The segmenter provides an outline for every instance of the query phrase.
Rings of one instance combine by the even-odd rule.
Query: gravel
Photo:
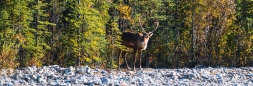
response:
[[[57,65],[47,66],[39,67],[33,66],[20,69],[0,69],[0,86],[5,85],[9,86],[18,85],[49,85],[54,86],[85,85],[111,85],[116,86],[114,85],[125,86],[133,85],[148,86],[158,86],[163,85],[172,86],[176,85],[191,86],[214,86],[218,85],[231,86],[253,86],[253,67],[242,67],[238,68],[230,67],[231,68],[225,67],[220,67],[212,68],[214,67],[191,68],[169,69],[159,69],[145,68],[142,70],[130,71],[122,69],[119,71],[115,69],[108,70],[98,69],[93,69],[87,66],[80,67],[76,68],[71,66],[66,68],[61,67]]]

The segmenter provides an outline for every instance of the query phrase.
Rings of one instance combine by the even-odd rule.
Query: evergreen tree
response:
[[[1,42],[0,41],[1,49],[1,67],[9,67],[14,68],[18,66],[19,64],[17,60],[22,64],[25,64],[24,60],[26,59],[21,56],[25,54],[22,53],[22,50],[25,44],[33,37],[31,32],[32,28],[30,28],[29,24],[31,23],[32,19],[31,11],[28,7],[28,1],[24,1],[16,0],[14,1],[4,1],[0,3],[0,12],[2,16],[0,18],[0,24],[1,32],[0,30],[1,36],[0,34]]]
[[[83,64],[87,64],[101,62],[102,56],[105,56],[105,51],[102,49],[104,49],[106,44],[107,44],[105,38],[105,26],[107,22],[109,16],[107,11],[109,8],[108,3],[105,1],[96,1],[98,0],[93,1],[83,0],[78,1],[72,0],[74,1],[67,1],[67,8],[63,11],[63,15],[64,31],[62,36],[60,40],[62,40],[62,44],[61,46],[63,50],[61,54],[65,57],[73,60],[69,62],[73,62],[74,58],[76,58],[77,63],[75,64],[79,65],[79,60],[81,60]],[[73,66],[73,63],[69,63],[72,64]]]
[[[26,40],[24,44],[22,44],[22,47],[20,52],[21,56],[23,62],[20,63],[26,63],[21,66],[31,66],[33,65],[38,66],[42,66],[43,62],[42,63],[42,58],[43,58],[47,50],[51,48],[46,44],[45,40],[48,37],[50,33],[48,31],[47,26],[50,25],[55,25],[51,23],[47,22],[48,14],[45,13],[45,9],[46,3],[43,1],[36,0],[27,2],[25,2],[29,4],[30,5],[26,5],[28,9],[28,7],[34,9],[29,9],[30,11],[30,18],[31,16],[33,20],[31,21],[29,21],[29,30],[23,30],[21,31],[23,35],[24,34]]]

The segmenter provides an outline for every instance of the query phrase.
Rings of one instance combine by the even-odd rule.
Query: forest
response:
[[[87,65],[91,67],[102,68],[117,68],[118,53],[120,49],[124,48],[121,44],[121,33],[125,31],[141,32],[141,27],[138,23],[142,23],[146,31],[152,31],[155,27],[154,22],[159,20],[159,26],[150,39],[146,50],[143,51],[142,56],[143,60],[141,64],[145,67],[148,63],[153,68],[169,68],[192,67],[196,65],[237,67],[253,65],[253,1],[251,0],[1,0],[0,5],[0,68],[19,68],[29,66],[34,66],[59,65],[64,67],[69,66],[76,66]],[[133,61],[133,56],[131,52],[127,55],[129,62]]]

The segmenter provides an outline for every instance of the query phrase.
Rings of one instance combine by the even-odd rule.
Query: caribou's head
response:
[[[138,40],[140,43],[139,47],[140,45],[141,47],[140,48],[141,50],[145,50],[147,47],[147,46],[149,39],[152,35],[153,34],[145,33],[139,33],[140,37],[139,35],[139,40]]]
[[[153,35],[154,31],[156,31],[159,25],[159,22],[157,21],[154,23],[156,24],[156,28],[152,31],[147,33],[142,26],[141,22],[140,25],[142,29],[142,33],[139,33],[140,37],[141,38],[138,38],[142,40],[139,40],[141,44],[142,47],[141,50],[145,50],[147,48],[147,44],[149,40],[149,38]]]

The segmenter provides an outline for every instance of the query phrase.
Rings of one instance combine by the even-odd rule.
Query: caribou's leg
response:
[[[129,71],[130,69],[128,65],[127,58],[126,60],[127,52],[128,51],[123,51],[124,60],[127,68]]]
[[[139,54],[139,61],[140,67],[139,65],[141,71],[142,69],[141,65],[142,55],[142,51],[140,49]]]
[[[122,51],[120,48],[118,55],[118,71],[120,68],[120,59]]]
[[[136,60],[137,56],[137,51],[138,50],[134,49],[134,69],[135,71],[135,66],[136,62],[137,58]]]

